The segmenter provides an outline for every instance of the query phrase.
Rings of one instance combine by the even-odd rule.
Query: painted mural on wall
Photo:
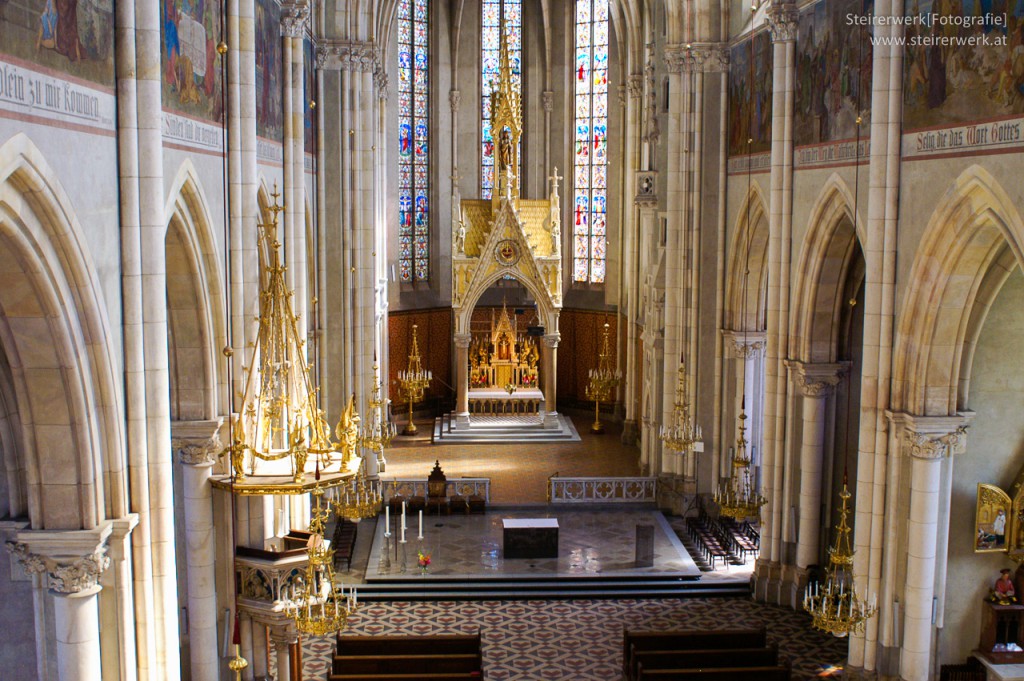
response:
[[[911,130],[944,125],[984,121],[1024,113],[1024,0],[911,0],[907,5],[907,44],[904,62],[904,129]],[[933,16],[942,18],[928,21],[922,19]],[[949,45],[954,38],[963,44]]]
[[[280,5],[274,0],[255,0],[256,18],[255,46],[256,66],[257,132],[258,136],[281,142],[283,135],[282,86],[282,64],[281,13]]]
[[[729,141],[728,152],[731,156],[770,151],[771,141],[772,75],[771,45],[768,31],[761,31],[752,38],[735,45],[731,51],[729,82]],[[753,140],[748,149],[748,137]]]
[[[872,16],[874,0],[821,0],[800,13],[796,52],[796,64],[794,142],[796,146],[850,139],[856,136],[856,119],[859,112],[863,120],[862,135],[867,137],[871,98],[872,53],[869,26],[849,26],[848,16]]]
[[[162,12],[161,32],[162,50],[162,98],[164,107],[206,120],[221,122],[223,114],[223,105],[220,60],[216,47],[221,35],[222,6],[220,0],[161,0]]]
[[[314,120],[314,110],[310,105],[315,98],[315,52],[312,40],[307,36],[303,41],[304,61],[303,88],[304,96],[304,147],[306,153],[315,153]]]
[[[17,3],[6,1],[0,3],[0,53],[71,76],[109,87],[114,86],[114,20],[112,0],[23,0]]]

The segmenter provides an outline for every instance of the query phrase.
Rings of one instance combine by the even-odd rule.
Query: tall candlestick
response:
[[[421,509],[418,513],[419,529],[418,535],[418,539],[423,540],[423,512]]]
[[[386,513],[385,534],[386,536],[390,534],[389,529],[390,531],[390,506],[385,506]]]

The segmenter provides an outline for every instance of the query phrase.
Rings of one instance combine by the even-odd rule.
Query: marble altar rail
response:
[[[548,499],[550,503],[633,503],[652,502],[656,501],[657,477],[559,477],[553,476],[549,478]]]
[[[482,496],[486,502],[490,503],[490,478],[451,478],[446,481],[446,496],[450,497],[455,496],[467,497],[472,496]],[[427,497],[427,481],[425,477],[416,479],[396,479],[382,481],[382,493],[385,503],[395,496],[402,496],[407,498],[415,496]]]

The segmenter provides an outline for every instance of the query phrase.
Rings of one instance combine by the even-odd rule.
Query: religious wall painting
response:
[[[304,146],[306,153],[315,154],[314,119],[315,109],[310,105],[315,99],[315,52],[312,40],[307,35],[303,41],[304,66],[303,77],[303,84],[304,100],[303,104]]]
[[[221,63],[216,48],[222,34],[222,0],[161,0],[162,103],[164,107],[210,121],[221,122],[223,117]]]
[[[729,113],[729,128],[728,153],[732,156],[770,151],[771,142],[772,90],[772,65],[769,33],[765,30],[734,46],[731,51],[728,95]],[[748,138],[753,139],[748,149]]]
[[[112,88],[114,84],[114,13],[113,0],[24,0],[16,4],[0,1],[0,53],[74,77]]]
[[[1024,3],[1020,0],[912,0],[906,4],[908,21],[906,28],[907,44],[904,57],[904,129],[908,130],[989,120],[1024,113]],[[927,23],[914,18],[932,15],[953,18]],[[950,45],[954,39],[965,44]]]
[[[283,141],[282,76],[281,8],[276,0],[256,0],[255,6],[256,16],[255,46],[256,70],[257,135],[266,139]]]
[[[868,17],[873,15],[873,0],[822,0],[806,8],[800,13],[796,51],[794,143],[798,146],[850,139],[856,136],[856,117],[862,116],[862,136],[866,136],[870,112],[872,72],[872,51],[869,26],[850,26],[849,17]]]
[[[1008,550],[1006,538],[1011,529],[1011,517],[1012,503],[1010,498],[1003,490],[996,486],[979,482],[977,489],[974,547],[975,552],[1000,552]]]

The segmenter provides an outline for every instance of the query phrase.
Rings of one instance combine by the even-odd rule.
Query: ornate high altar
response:
[[[522,122],[520,94],[513,82],[504,30],[500,36],[499,79],[492,95],[492,127],[496,140],[496,190],[490,200],[462,200],[456,184],[452,198],[452,281],[457,369],[457,403],[454,422],[457,429],[470,427],[471,401],[479,409],[486,394],[490,411],[499,411],[494,404],[506,401],[511,405],[500,405],[502,413],[534,404],[546,428],[559,427],[555,405],[558,317],[562,302],[561,240],[560,205],[557,168],[549,179],[551,183],[549,198],[538,200],[521,199],[517,171]],[[492,325],[490,337],[472,335],[470,321],[479,296],[501,278],[513,278],[522,284],[535,299],[543,337],[526,336],[517,329],[505,310]]]

